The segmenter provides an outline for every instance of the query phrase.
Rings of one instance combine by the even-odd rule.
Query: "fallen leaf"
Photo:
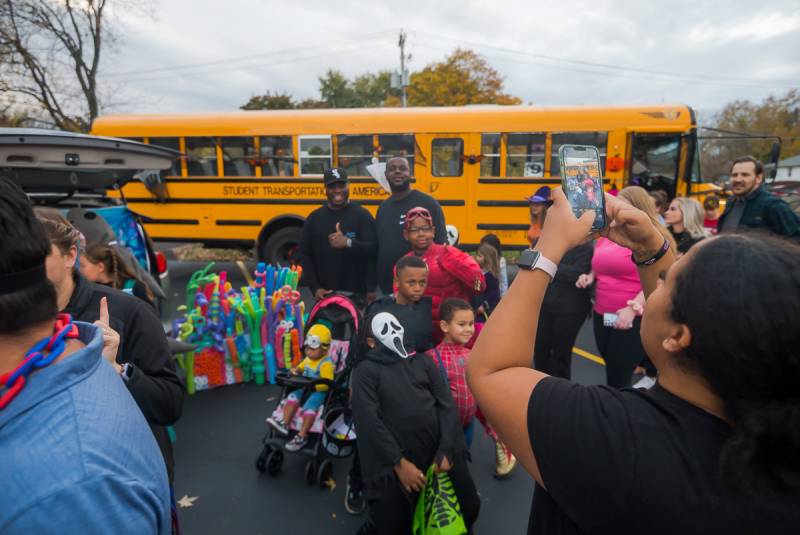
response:
[[[323,484],[329,488],[332,493],[336,487],[336,483],[334,479],[330,476]]]
[[[187,508],[192,507],[194,503],[199,497],[189,497],[188,495],[184,495],[181,499],[177,501],[177,504],[182,508]]]

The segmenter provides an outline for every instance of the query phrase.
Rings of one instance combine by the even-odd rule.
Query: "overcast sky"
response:
[[[399,67],[398,33],[401,27],[408,33],[407,51],[414,55],[409,66],[412,71],[441,60],[458,45],[481,53],[505,77],[506,91],[531,104],[542,105],[685,103],[708,113],[735,99],[756,100],[800,86],[800,1],[687,1],[653,2],[614,0],[539,2],[530,0],[435,2],[412,0],[388,3],[345,0],[264,2],[249,0],[152,0],[152,14],[115,12],[124,34],[114,54],[104,57],[102,82],[114,93],[111,111],[137,113],[195,112],[235,110],[252,96],[269,90],[288,92],[298,98],[318,97],[318,76],[331,67],[349,76]]]

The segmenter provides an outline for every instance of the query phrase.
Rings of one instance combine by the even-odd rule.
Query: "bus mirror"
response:
[[[772,145],[769,158],[769,179],[774,180],[777,174],[778,162],[780,158],[781,146],[781,142],[774,142]]]

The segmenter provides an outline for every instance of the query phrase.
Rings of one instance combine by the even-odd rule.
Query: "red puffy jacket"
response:
[[[442,334],[439,324],[439,309],[443,300],[449,297],[459,298],[469,302],[471,296],[483,293],[486,287],[485,279],[481,268],[471,256],[454,247],[433,243],[422,256],[429,268],[428,280],[425,295],[432,298],[433,337],[437,343],[441,340]],[[411,251],[407,256],[415,254]]]

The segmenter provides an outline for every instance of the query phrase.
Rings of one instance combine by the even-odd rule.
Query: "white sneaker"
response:
[[[650,377],[645,375],[634,384],[632,388],[639,389],[649,389],[653,387],[656,383],[656,378]]]
[[[286,451],[291,452],[296,452],[300,450],[307,445],[307,439],[304,438],[296,434],[290,441],[286,443],[285,447]]]
[[[273,427],[280,433],[284,435],[288,435],[289,431],[287,426],[282,417],[278,416],[279,417],[271,417],[267,418],[267,422]]]

